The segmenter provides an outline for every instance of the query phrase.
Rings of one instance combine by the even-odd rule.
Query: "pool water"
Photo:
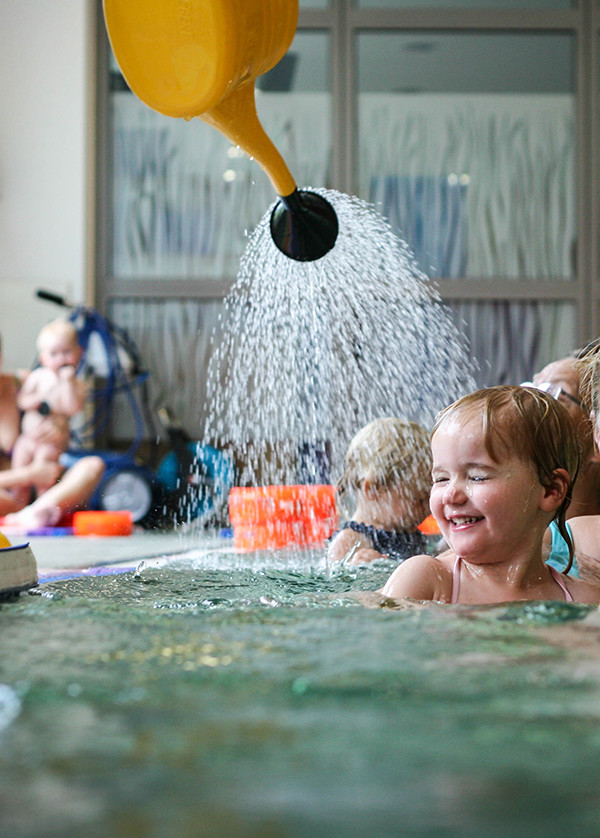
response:
[[[559,602],[478,607],[428,606],[381,607],[378,598],[361,595],[382,585],[391,566],[331,569],[318,554],[254,556],[197,552],[173,560],[144,563],[134,572],[53,582],[0,607],[0,835],[111,838],[170,836],[241,838],[393,836],[530,838],[534,836],[597,836],[600,798],[600,619],[596,608]]]

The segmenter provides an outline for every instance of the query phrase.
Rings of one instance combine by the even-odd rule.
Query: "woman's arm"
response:
[[[15,376],[11,374],[0,373],[0,449],[7,454],[11,451],[15,441],[19,435],[20,425],[20,416],[17,404],[17,382]]]

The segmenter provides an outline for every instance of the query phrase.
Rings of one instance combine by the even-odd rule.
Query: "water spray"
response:
[[[104,0],[104,15],[111,46],[126,82],[140,100],[163,115],[187,119],[198,117],[214,127],[261,165],[280,199],[274,207],[270,222],[271,236],[278,249],[290,258],[299,261],[316,261],[332,249],[338,235],[338,220],[332,205],[318,193],[299,189],[284,160],[264,130],[258,118],[255,102],[255,80],[278,63],[289,48],[297,26],[298,0]]]

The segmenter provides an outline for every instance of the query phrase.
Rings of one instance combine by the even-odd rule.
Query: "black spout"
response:
[[[320,258],[333,248],[338,234],[338,219],[333,207],[323,196],[310,191],[301,191],[296,189],[292,194],[281,198],[272,211],[270,222],[271,234],[276,247],[287,256],[298,261],[314,261]]]

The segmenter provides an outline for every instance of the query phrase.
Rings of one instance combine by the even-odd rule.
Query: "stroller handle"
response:
[[[38,289],[35,293],[38,298],[54,303],[54,304],[69,308],[72,308],[71,304],[67,302],[66,298],[64,296],[42,289]]]

